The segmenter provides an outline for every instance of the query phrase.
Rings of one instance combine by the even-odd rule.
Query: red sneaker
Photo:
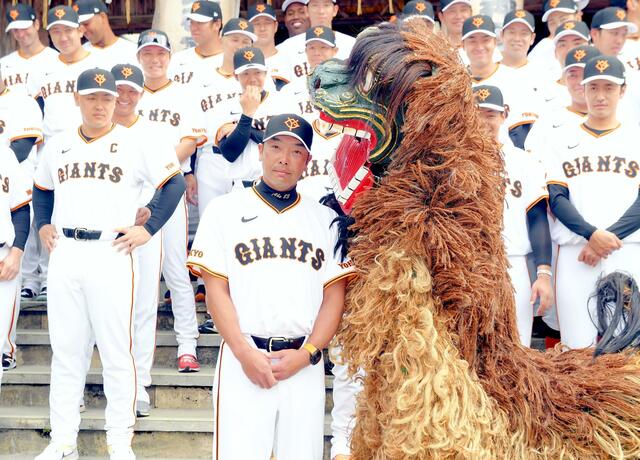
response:
[[[200,369],[200,365],[197,359],[194,355],[188,354],[184,354],[178,357],[178,371],[183,373],[192,372],[198,372]]]

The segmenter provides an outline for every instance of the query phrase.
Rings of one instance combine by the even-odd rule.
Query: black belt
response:
[[[304,343],[305,337],[292,338],[276,337],[264,338],[253,336],[251,336],[257,348],[271,352],[292,349],[300,349]]]
[[[63,235],[68,238],[71,238],[75,240],[99,240],[102,234],[102,231],[93,230],[89,230],[85,228],[81,228],[63,228]]]

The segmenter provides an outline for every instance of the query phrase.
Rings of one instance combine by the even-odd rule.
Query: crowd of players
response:
[[[49,252],[58,237],[47,223],[34,219],[29,231],[29,204],[34,174],[37,194],[46,193],[48,176],[35,172],[47,144],[56,145],[70,130],[87,145],[99,140],[81,131],[84,113],[77,95],[98,93],[114,80],[117,97],[112,121],[152,144],[173,145],[187,190],[174,211],[147,243],[138,248],[133,355],[135,363],[137,417],[149,415],[150,401],[146,388],[151,384],[160,273],[168,286],[163,300],[173,308],[178,346],[177,365],[179,372],[198,372],[197,335],[217,331],[211,319],[197,326],[195,302],[205,300],[205,285],[201,278],[194,293],[187,268],[189,205],[201,216],[213,198],[256,186],[263,174],[263,140],[270,121],[286,113],[289,130],[298,136],[312,157],[304,166],[296,191],[316,202],[331,190],[329,163],[340,139],[340,133],[327,131],[310,99],[306,78],[317,65],[331,58],[347,59],[355,39],[331,28],[339,7],[333,0],[284,0],[282,11],[289,38],[278,45],[274,40],[279,26],[274,8],[261,2],[250,7],[246,18],[223,19],[219,3],[195,0],[187,17],[194,47],[174,53],[167,33],[152,29],[140,34],[137,44],[116,36],[110,27],[105,4],[100,0],[78,0],[73,7],[59,6],[48,11],[47,32],[57,51],[39,41],[40,22],[30,6],[19,3],[7,10],[8,30],[18,43],[18,50],[0,59],[0,135],[3,140],[3,209],[0,284],[2,306],[3,370],[16,367],[15,333],[20,303],[12,301],[17,288],[22,299],[47,300],[48,289],[60,289],[66,281],[59,278],[59,287],[48,283]],[[640,278],[640,258],[637,231],[640,226],[640,156],[634,149],[635,128],[640,124],[640,43],[637,38],[640,9],[636,0],[628,0],[628,10],[611,6],[596,12],[589,26],[581,20],[585,1],[548,0],[542,18],[550,34],[530,50],[536,36],[534,16],[524,10],[511,11],[498,29],[490,16],[473,15],[470,0],[442,0],[437,15],[429,1],[413,0],[406,4],[399,21],[424,21],[433,32],[445,35],[468,69],[484,127],[502,144],[506,188],[504,236],[516,298],[518,328],[523,345],[530,346],[534,314],[542,315],[549,328],[559,330],[563,343],[572,348],[591,346],[598,336],[587,305],[599,275],[620,269]],[[347,378],[344,366],[335,366],[332,459],[349,453],[348,436],[357,384]],[[105,163],[89,166],[71,163],[57,172],[59,182],[99,174],[111,181],[120,180],[118,170]],[[146,186],[137,204],[136,225],[153,227],[162,204],[154,187]],[[40,459],[61,458],[73,443],[73,433],[41,455]],[[76,228],[64,229],[64,238],[85,240],[93,238],[79,220]],[[76,356],[57,354],[56,367],[75,366]],[[94,342],[104,341],[96,330],[87,347],[74,352],[90,356]],[[133,458],[128,446],[113,451],[112,458]],[[67,428],[75,423],[52,409],[52,417]],[[84,207],[82,192],[71,206]],[[49,326],[64,336],[65,325]],[[198,266],[192,250],[189,266]],[[63,270],[65,277],[75,270],[71,265]],[[80,83],[95,69],[92,81]]]

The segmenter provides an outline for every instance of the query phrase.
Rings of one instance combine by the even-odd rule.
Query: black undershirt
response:
[[[258,184],[254,185],[254,190],[266,201],[280,212],[294,204],[298,198],[298,194],[295,187],[288,191],[282,192],[275,190],[267,185],[264,181],[260,181]]]
[[[586,123],[581,124],[585,129],[594,134],[597,136],[601,136],[610,132],[616,129],[618,127],[601,130],[589,127]]]

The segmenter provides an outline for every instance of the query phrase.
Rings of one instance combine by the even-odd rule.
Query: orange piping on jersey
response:
[[[585,123],[581,123],[579,127],[589,134],[596,138],[600,138],[605,136],[609,134],[618,129],[621,125],[621,123],[620,123],[615,127],[608,130],[600,134],[597,134],[593,132],[585,126]]]
[[[82,57],[74,61],[66,61],[62,55],[60,54],[59,53],[58,58],[63,64],[68,65],[74,64],[83,60],[87,58],[91,54],[88,50],[85,55]]]
[[[568,184],[564,182],[556,181],[547,181],[547,185],[558,185],[562,186],[566,188],[568,188]]]
[[[40,134],[25,134],[27,135],[16,136],[11,138],[10,141],[12,142],[16,140],[22,139],[35,138],[36,140],[35,144],[37,145],[43,141],[43,136]]]
[[[185,139],[192,140],[196,141],[196,147],[200,147],[206,143],[208,139],[206,135],[203,135],[199,136],[183,136],[180,140],[180,142]]]
[[[550,195],[546,194],[539,197],[535,200],[526,208],[526,212],[528,212],[534,207],[541,201],[546,200],[548,200],[549,196]]]
[[[181,172],[179,169],[171,174],[160,183],[156,188],[156,189],[160,189],[162,187],[172,178],[181,173]]]
[[[238,123],[236,122],[227,122],[229,123],[224,123],[224,124],[220,126],[216,132],[215,137],[215,141],[216,147],[222,138],[222,137],[220,134],[222,128],[228,125],[234,125]]]
[[[585,112],[581,112],[572,108],[568,106],[564,108],[568,111],[577,115],[582,116],[580,117],[584,117],[588,114]]]
[[[87,140],[87,139],[81,131],[81,127],[79,127],[77,131],[80,138],[87,144],[93,143],[95,141],[109,134],[117,125],[114,123],[112,123],[110,129],[106,132],[101,135],[91,139],[92,140]]]
[[[294,207],[300,202],[301,198],[300,194],[297,194],[296,200],[290,205],[282,210],[283,211],[280,211],[263,198],[260,194],[255,187],[253,184],[252,189],[256,195],[260,200],[266,204],[278,214],[281,214]]]
[[[352,271],[353,272],[344,273],[333,278],[324,283],[323,289],[325,289],[339,281],[343,280],[344,279],[348,279],[348,283],[349,282],[354,278],[358,276],[357,273]]]
[[[166,88],[173,83],[173,80],[168,80],[165,84],[158,88],[154,90],[150,88],[145,84],[144,86],[144,90],[152,94],[153,94],[162,90]]]
[[[135,116],[137,117],[133,120],[133,122],[128,125],[122,125],[125,126],[127,128],[131,128],[133,126],[139,121],[140,117],[139,116]]]
[[[16,297],[14,294],[14,298],[10,323],[10,327],[7,336],[7,341],[10,345],[9,356],[12,357],[15,351],[15,345],[12,341],[11,339],[11,335],[15,318],[16,310]]]
[[[36,183],[34,183],[34,186],[40,190],[42,191],[49,192],[54,190],[48,189],[46,188],[41,186]]]
[[[272,78],[275,80],[279,80],[285,82],[287,84],[291,82],[287,79],[281,76],[276,75],[272,75]]]
[[[109,44],[107,44],[103,46],[91,44],[92,47],[103,50],[108,48],[116,44],[119,40],[118,36],[117,38],[116,36],[116,40]]]
[[[27,60],[43,52],[47,47],[45,47],[43,46],[41,50],[37,52],[30,56],[25,56],[22,52],[21,50],[17,50],[17,54],[23,59]]]
[[[535,122],[535,120],[528,120],[526,121],[522,121],[514,124],[508,127],[508,130],[510,130],[520,126],[530,124],[534,124]]]
[[[215,459],[220,460],[219,453],[219,445],[220,433],[219,429],[220,411],[220,390],[221,384],[222,362],[225,343],[224,340],[221,345],[219,357],[218,362],[218,376],[217,389],[216,400],[215,423]]]
[[[129,254],[131,271],[131,299],[130,308],[129,331],[129,352],[131,359],[134,372],[134,398],[132,406],[132,410],[135,417],[136,412],[137,386],[137,373],[135,363],[135,359],[132,352],[133,346],[133,334],[132,334],[134,315],[134,293],[135,279],[133,258],[132,254]]]
[[[480,79],[476,79],[476,78],[472,76],[473,83],[480,83],[485,81],[493,76],[499,69],[501,64],[497,63],[496,66],[495,70],[491,72],[488,76]]]
[[[186,199],[186,194],[184,194],[182,199],[182,203],[184,207],[185,215],[185,241],[186,255],[188,258],[189,250],[189,224],[188,207]]]
[[[223,72],[220,67],[216,69],[216,72],[222,76],[223,77],[228,79],[234,76],[234,74],[232,73],[228,73],[228,74]]]
[[[203,59],[205,59],[217,56],[223,53],[222,52],[222,51],[213,54],[207,55],[203,53],[198,50],[198,47],[196,47],[195,46],[194,51],[196,54],[198,56]]]
[[[9,88],[7,87],[0,93],[0,97],[5,95],[9,92]]]
[[[321,137],[328,140],[339,135],[341,133],[335,132],[336,133],[331,133],[328,135],[324,135],[321,131],[317,126],[317,124],[319,121],[319,119],[317,119],[313,121],[312,126],[315,132]]]
[[[193,274],[199,277],[202,277],[202,270],[211,275],[215,277],[228,282],[228,277],[225,275],[214,271],[210,269],[203,265],[196,262],[187,262],[188,267]]]
[[[13,212],[25,206],[31,202],[32,200],[30,197],[29,199],[10,209],[11,212]]]

